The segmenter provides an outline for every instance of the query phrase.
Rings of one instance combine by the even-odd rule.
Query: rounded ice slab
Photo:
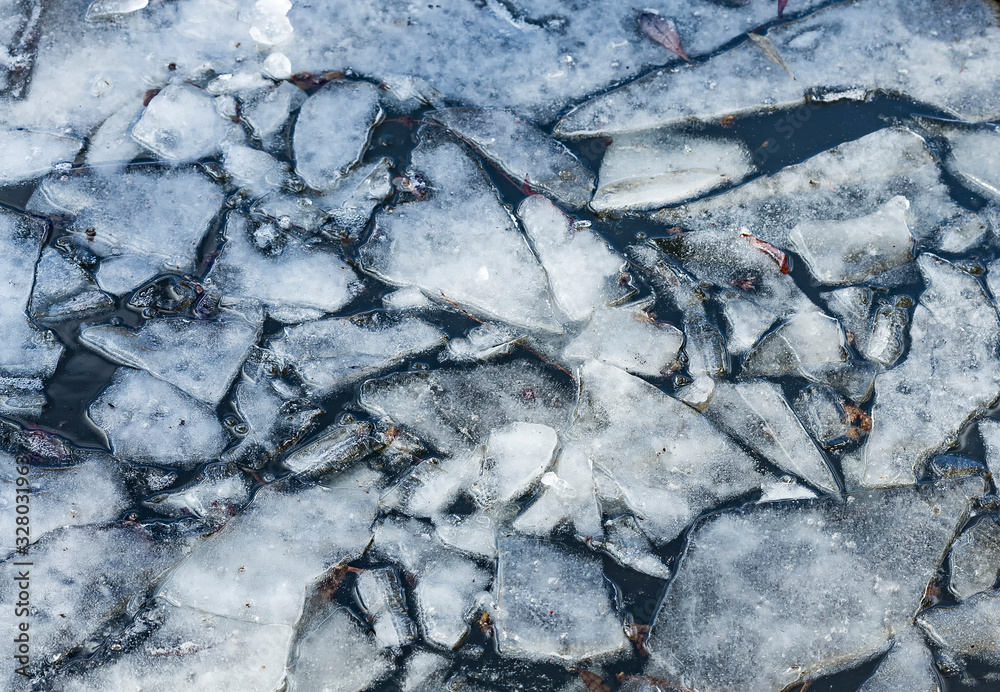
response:
[[[297,172],[311,188],[322,190],[332,188],[361,157],[368,143],[371,128],[382,120],[383,115],[376,87],[364,82],[331,82],[309,98],[302,106],[293,132],[293,146]]]
[[[226,129],[226,122],[219,114],[211,97],[201,90],[185,83],[175,83],[169,85],[153,97],[140,119],[132,129],[132,138],[141,145],[162,158],[173,161],[193,161],[212,154],[217,151]]]

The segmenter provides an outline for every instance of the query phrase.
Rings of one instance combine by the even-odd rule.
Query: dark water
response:
[[[939,117],[943,115],[911,101],[883,96],[864,103],[809,104],[786,110],[741,117],[730,128],[714,123],[687,126],[687,132],[740,140],[746,144],[763,176],[832,147],[895,123],[909,123],[914,116]],[[80,322],[67,322],[53,329],[68,351],[45,390],[50,402],[37,423],[83,447],[108,449],[104,434],[87,419],[86,408],[107,383],[117,366],[77,344]],[[465,645],[453,656],[453,678],[500,689],[557,690],[577,675],[573,671],[558,665],[513,663],[499,657],[487,635],[475,627]],[[604,557],[609,590],[628,621],[641,625],[651,623],[667,583],[630,572]],[[366,159],[391,156],[397,175],[405,169],[416,143],[421,112],[389,120],[376,127]],[[654,237],[665,229],[640,219],[601,220],[584,210],[576,217],[588,221],[620,251],[643,235]],[[852,670],[812,682],[808,689],[815,692],[856,690],[878,663],[874,659]],[[1000,683],[987,679],[998,672],[970,666],[963,675],[954,675],[944,680],[945,690],[1000,690]],[[353,391],[319,402],[326,409],[318,430],[347,413],[364,418]],[[220,248],[225,212],[221,213],[202,246],[194,279],[204,278]],[[369,276],[367,289],[342,314],[354,314],[380,308],[382,296],[392,289]],[[515,209],[526,193],[485,161],[484,166],[505,202]],[[567,145],[596,173],[607,142],[597,139],[572,142]],[[461,336],[476,323],[462,314],[441,312],[429,317],[451,336]],[[0,190],[0,205],[22,211],[34,188],[28,185]],[[944,173],[955,200],[972,211],[980,208],[986,201]],[[635,653],[630,658],[607,665],[605,682],[615,689],[614,673],[639,674],[643,660]],[[800,261],[792,268],[795,281],[820,305],[819,290]],[[977,433],[964,435],[955,451],[982,461],[983,449]],[[145,321],[140,313],[126,306],[127,296],[120,300],[114,316],[133,327]],[[664,561],[675,563],[685,544],[683,535],[659,552]],[[335,601],[356,609],[350,575],[338,592]],[[349,262],[354,260],[364,238],[335,244]],[[658,318],[679,324],[682,317],[666,305],[657,305]],[[265,326],[264,341],[280,333],[283,325],[270,320]],[[792,397],[806,382],[792,378],[782,384]],[[180,475],[174,487],[181,487],[202,472],[198,469]],[[284,472],[278,463],[270,465],[264,478],[280,478]],[[897,289],[916,298],[924,288],[918,283]],[[143,521],[157,521],[156,516],[140,505],[135,511]],[[467,366],[438,362],[431,356],[424,365],[435,368]],[[235,416],[235,411],[225,402],[219,409],[220,419]],[[533,354],[522,348],[511,358],[537,360]],[[933,139],[929,142],[938,155],[945,155],[944,143]],[[377,688],[386,692],[398,689],[398,683],[389,682]],[[651,293],[638,276],[637,285],[640,295]],[[669,393],[674,389],[671,380],[656,383]],[[60,232],[53,227],[46,242],[56,242]],[[355,567],[378,566],[365,557]],[[746,497],[730,503],[734,506],[757,498]],[[568,535],[566,545],[582,550]],[[415,367],[413,363],[403,363],[399,369]],[[139,160],[133,165],[158,165]],[[992,255],[974,258],[985,263]],[[566,377],[553,367],[553,376]],[[283,157],[292,160],[288,146]],[[861,406],[870,411],[870,400]]]

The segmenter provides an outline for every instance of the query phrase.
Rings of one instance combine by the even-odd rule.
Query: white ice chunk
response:
[[[449,340],[447,344],[447,353],[440,354],[439,358],[461,362],[484,361],[497,357],[510,354],[518,343],[524,340],[524,336],[506,325],[494,322],[487,322],[468,330],[466,338],[454,338]]]
[[[174,83],[167,86],[152,98],[139,120],[132,128],[132,137],[138,143],[160,157],[173,161],[192,161],[211,155],[217,151],[226,131],[226,122],[217,112],[211,97],[201,90],[185,83]]]
[[[278,135],[288,119],[290,111],[299,107],[306,98],[306,93],[285,80],[278,85],[264,90],[255,90],[242,95],[242,103],[241,116],[249,126],[252,134],[269,149],[277,143]]]
[[[717,301],[721,303],[727,329],[726,347],[731,356],[741,355],[751,349],[776,320],[777,316],[772,312],[745,298],[734,290],[724,289],[716,297]]]
[[[114,310],[114,302],[111,296],[99,290],[92,276],[69,258],[52,248],[46,248],[42,253],[35,270],[35,281],[28,310],[32,317],[42,323],[89,317]]]
[[[157,379],[144,371],[120,366],[110,384],[88,408],[89,418],[108,436],[112,451],[117,457],[142,462],[151,462],[165,466],[191,467],[217,458],[228,442],[227,437],[213,410],[170,384]]]
[[[871,677],[862,686],[858,692],[899,692],[903,690],[910,692],[940,692],[942,683],[934,666],[933,655],[926,645],[923,634],[918,627],[909,627],[896,636],[890,650]]]
[[[263,317],[259,309],[245,307],[241,309],[222,309],[214,320],[195,320],[178,317],[168,317],[148,320],[136,331],[116,325],[98,325],[82,328],[80,342],[117,363],[144,370],[212,406],[217,405],[229,390],[250,350],[260,336]]]
[[[959,176],[988,197],[1000,199],[1000,174],[997,169],[1000,165],[1000,134],[992,127],[991,129],[957,129],[950,131],[946,135],[951,147],[951,167]]]
[[[996,355],[1000,324],[996,310],[977,279],[954,264],[925,253],[917,259],[927,285],[913,313],[908,356],[902,364],[880,373],[875,380],[875,402],[872,412],[872,430],[866,446],[864,483],[869,487],[884,487],[912,483],[916,478],[915,473],[931,456],[947,446],[950,437],[958,434],[979,408],[991,405],[1000,394],[1000,361]]]
[[[668,132],[650,132],[615,137],[602,158],[599,183],[590,208],[599,214],[652,210],[673,205],[704,194],[723,186],[738,183],[755,171],[747,147],[738,141],[675,134]]]
[[[947,546],[966,517],[972,499],[982,493],[985,484],[977,477],[890,490],[856,493],[847,496],[757,504],[710,515],[696,523],[654,624],[648,646],[653,653],[648,672],[675,684],[699,690],[743,690],[747,692],[773,692],[862,661],[888,649],[892,636],[910,624]]]
[[[293,27],[286,15],[292,6],[291,0],[257,0],[250,17],[252,23],[249,32],[254,41],[265,46],[280,44],[290,38],[293,32]]]
[[[702,304],[695,304],[686,308],[683,313],[683,325],[685,342],[684,349],[687,360],[687,372],[696,379],[725,377],[731,368],[724,339],[719,329],[710,321]]]
[[[317,478],[328,474],[335,475],[345,470],[358,461],[385,447],[386,441],[382,435],[376,434],[373,425],[367,422],[356,422],[333,426],[318,439],[295,451],[283,460],[283,464],[294,473],[312,478]]]
[[[406,609],[406,603],[399,578],[393,567],[366,570],[358,575],[356,582],[357,591],[367,619],[371,624],[379,641],[384,647],[399,650],[402,646],[412,644],[417,638],[416,626],[410,618]]]
[[[161,515],[175,518],[196,517],[212,528],[220,527],[249,503],[251,496],[250,480],[233,464],[212,464],[201,471],[195,481],[186,487],[150,497],[142,503]]]
[[[837,493],[839,489],[837,481],[823,453],[819,450],[789,406],[778,386],[764,381],[733,384],[721,382],[717,383],[706,414],[715,424],[746,444],[783,470],[794,474],[827,493]]]
[[[626,297],[628,288],[621,279],[626,262],[615,252],[601,236],[587,226],[577,225],[553,203],[542,195],[531,195],[520,204],[517,211],[526,232],[546,271],[554,298],[559,308],[571,321],[584,320],[597,308],[606,306]]]
[[[501,655],[534,660],[551,660],[568,663],[618,652],[629,646],[621,622],[610,599],[599,558],[590,555],[573,553],[556,544],[534,539],[510,537],[500,543],[496,593],[496,629]]]
[[[243,213],[230,213],[226,227],[226,245],[207,276],[217,284],[227,300],[231,298],[260,300],[269,315],[284,322],[297,322],[318,317],[325,313],[334,312],[349,303],[361,291],[361,283],[353,269],[331,250],[307,245],[269,224],[257,225]]]
[[[985,450],[985,461],[990,471],[994,477],[1000,478],[1000,421],[992,419],[983,419],[978,422],[978,428]]]
[[[141,104],[128,104],[109,116],[91,136],[85,159],[88,166],[116,164],[124,165],[142,153],[143,149],[132,139],[130,134],[132,127],[143,111]]]
[[[826,292],[821,292],[820,296],[825,300],[831,313],[838,318],[844,330],[848,342],[863,354],[867,351],[873,325],[872,314],[875,303],[875,294],[871,287],[864,286],[850,286]]]
[[[871,333],[864,351],[868,359],[890,369],[902,355],[905,345],[905,332],[908,322],[908,315],[903,308],[883,303],[875,312],[873,319]]]
[[[868,280],[896,266],[911,261],[913,240],[908,228],[909,202],[905,197],[895,196],[870,215],[844,220],[810,220],[793,227],[789,233],[790,244],[803,258],[816,280],[823,284],[850,284]]]
[[[27,130],[0,130],[0,149],[3,153],[0,163],[0,185],[6,185],[39,177],[47,173],[58,163],[72,163],[83,144],[80,140],[69,137]]]
[[[295,493],[286,487],[268,486],[258,491],[249,507],[206,541],[170,576],[159,594],[168,600],[219,615],[252,622],[293,625],[301,614],[307,585],[330,567],[358,557],[370,542],[377,497],[366,483],[347,478],[337,487],[308,486]]]
[[[990,591],[973,596],[958,606],[952,607],[938,607],[921,613],[917,618],[918,624],[924,628],[937,646],[954,655],[972,658],[994,666],[1000,665],[1000,591]]]
[[[551,463],[558,444],[557,432],[549,426],[522,422],[515,422],[492,431],[486,443],[482,463],[480,479],[473,483],[472,489],[479,503],[486,507],[505,504],[513,501],[526,492],[538,479]]]
[[[580,367],[581,397],[568,438],[580,440],[595,468],[604,472],[624,490],[626,503],[640,520],[643,529],[656,543],[667,543],[675,537],[699,514],[727,500],[758,487],[763,478],[750,458],[731,441],[691,408],[642,380],[616,368],[592,360]]]
[[[952,546],[949,559],[951,574],[949,588],[958,600],[964,600],[977,593],[993,589],[1000,574],[1000,523],[995,517],[984,517],[959,537]]]
[[[554,201],[572,210],[580,209],[590,201],[594,186],[594,177],[564,145],[539,129],[527,119],[508,109],[451,108],[431,112],[423,117],[442,125],[469,143],[503,171],[516,184],[525,186],[552,197]]]
[[[352,170],[331,189],[324,192],[316,201],[329,217],[334,229],[355,239],[361,236],[375,208],[393,192],[391,180],[392,159],[385,157],[374,162],[360,165]]]
[[[446,340],[445,333],[420,318],[408,315],[397,316],[390,313],[374,312],[348,317],[333,317],[292,327],[286,327],[283,336],[270,342],[270,346],[278,356],[295,367],[312,396],[322,397],[390,368],[401,360],[421,354],[431,350]]]
[[[478,448],[474,454],[461,454],[443,459],[433,458],[425,460],[418,464],[397,483],[386,491],[380,502],[383,507],[395,509],[414,517],[435,518],[442,516],[451,502],[462,492],[469,489],[480,473],[482,462],[482,450]]]
[[[433,304],[420,289],[414,286],[407,286],[390,292],[385,295],[382,300],[383,304],[387,309],[400,311],[421,309],[431,307]]]
[[[322,190],[332,188],[361,157],[367,145],[371,128],[383,118],[376,87],[364,82],[330,82],[313,95],[302,105],[294,128],[293,141],[297,172],[311,188]]]
[[[670,578],[671,572],[668,566],[655,554],[651,545],[639,527],[635,518],[629,514],[606,521],[604,535],[586,537],[585,542],[591,548],[607,554],[619,564],[623,566],[647,575],[666,580]]]
[[[540,480],[545,489],[542,494],[514,523],[514,528],[522,533],[538,536],[548,536],[560,525],[571,524],[577,535],[598,535],[601,531],[601,515],[597,499],[593,467],[584,446],[578,443],[570,443],[561,452],[552,470],[543,474]]]
[[[320,690],[324,692],[355,692],[368,689],[374,684],[388,676],[392,670],[391,656],[365,627],[346,608],[337,608],[318,627],[303,638],[289,675],[290,689],[295,691]]]
[[[136,12],[148,6],[150,0],[93,0],[88,7],[85,17],[85,21],[94,21],[111,19]]]
[[[773,482],[763,484],[761,497],[757,502],[770,502],[794,499],[806,499],[818,497],[816,492],[805,486],[795,482],[793,478],[789,476],[785,476]]]
[[[516,361],[497,364],[483,364],[468,370],[449,369],[426,372],[399,373],[364,383],[359,400],[365,408],[380,415],[387,415],[399,425],[416,433],[443,452],[467,450],[484,441],[492,430],[515,421],[544,424],[560,431],[566,428],[575,400],[575,390],[570,383],[547,372],[533,362]]]
[[[564,357],[573,360],[595,359],[623,369],[633,374],[648,377],[661,377],[678,368],[677,360],[685,335],[673,325],[656,321],[646,310],[650,307],[649,302],[630,306],[596,310],[587,326],[564,350]]]
[[[411,168],[425,178],[429,189],[423,198],[400,204],[379,214],[371,238],[359,251],[363,267],[393,285],[416,285],[429,295],[453,301],[472,312],[530,329],[557,332],[562,330],[554,315],[546,275],[508,210],[503,207],[491,183],[477,163],[456,142],[425,139],[413,153]]]

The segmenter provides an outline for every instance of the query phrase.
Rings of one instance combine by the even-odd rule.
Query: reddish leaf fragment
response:
[[[739,288],[745,291],[754,291],[756,288],[755,283],[756,279],[755,275],[737,279],[730,282],[731,286]]]
[[[784,10],[788,3],[788,0],[778,0],[777,7],[777,16],[779,19],[783,17]]]
[[[729,129],[735,126],[736,120],[735,115],[729,114],[720,119],[719,122],[724,129]]]
[[[649,636],[650,626],[645,625],[629,624],[628,638],[634,643],[639,654],[644,657],[649,657],[649,652],[646,645]]]
[[[530,183],[529,176],[526,174],[520,188],[523,194],[530,196],[536,194],[532,187]]]
[[[778,264],[780,272],[784,274],[789,273],[790,269],[787,254],[783,251],[769,243],[758,238],[750,234],[744,233],[740,236],[748,238],[751,246],[767,254]]]
[[[144,93],[143,100],[143,107],[148,106],[151,101],[160,91],[160,89],[149,89]]]
[[[571,668],[580,678],[585,688],[591,692],[611,692],[610,686],[605,683],[602,677],[592,672],[583,669]]]
[[[646,35],[686,61],[691,62],[683,49],[680,37],[673,22],[659,15],[646,12],[640,16],[640,27]]]
[[[304,72],[294,74],[290,77],[290,81],[298,87],[304,90],[318,88],[329,82],[339,80],[345,78],[345,73],[338,71],[329,71],[319,74]]]

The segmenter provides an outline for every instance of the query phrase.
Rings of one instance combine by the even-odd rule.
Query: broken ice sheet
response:
[[[451,338],[447,344],[447,351],[438,355],[440,360],[451,360],[459,362],[485,361],[493,358],[510,354],[516,345],[524,339],[523,335],[513,330],[508,326],[501,323],[487,322],[473,328],[468,331],[465,338]]]
[[[28,311],[34,319],[42,323],[84,318],[112,311],[114,307],[114,300],[107,294],[99,290],[92,276],[71,259],[53,248],[45,248],[42,253],[35,270],[35,280]]]
[[[674,205],[727,185],[739,183],[755,170],[746,146],[739,141],[677,134],[657,131],[616,136],[605,152],[601,164],[598,187],[590,206],[597,214],[613,214],[632,211],[646,211]]]
[[[716,384],[712,398],[705,413],[716,425],[761,454],[766,459],[785,471],[795,474],[810,484],[828,493],[838,493],[839,485],[826,459],[803,428],[802,424],[787,403],[779,387],[772,383],[758,381],[733,384],[722,382]]]
[[[376,88],[369,83],[336,81],[327,84],[307,99],[301,108],[294,128],[293,141],[296,170],[309,186],[318,190],[330,189],[343,177],[347,170],[359,161],[367,145],[371,128],[383,118]]]
[[[557,432],[549,426],[522,422],[515,422],[492,431],[485,445],[480,476],[470,487],[479,504],[485,507],[505,504],[513,501],[530,489],[551,463],[558,444]]]
[[[355,240],[361,236],[375,208],[393,192],[391,181],[391,159],[385,157],[371,163],[363,163],[352,170],[334,187],[317,198],[316,203],[323,208],[329,218],[328,224],[340,240],[350,239]]]
[[[0,149],[3,153],[0,163],[0,186],[36,178],[46,173],[59,163],[72,163],[84,142],[74,138],[47,133],[25,130],[0,130]]]
[[[478,163],[457,143],[424,129],[420,146],[413,151],[409,175],[422,177],[428,188],[425,198],[402,203],[379,213],[371,237],[359,252],[363,268],[392,285],[415,285],[431,296],[454,302],[471,312],[534,330],[560,333],[562,328],[555,316],[545,273],[516,224]]]
[[[925,629],[938,648],[958,657],[967,657],[996,666],[1000,663],[1000,591],[993,590],[975,595],[957,606],[933,608],[922,613],[917,618],[918,624]]]
[[[601,534],[601,512],[598,502],[593,464],[587,454],[586,445],[571,441],[561,450],[552,470],[543,474],[540,480],[544,489],[541,495],[512,523],[516,531],[528,535],[547,537],[558,528],[571,525],[575,536],[592,536]]]
[[[217,111],[211,95],[202,90],[187,83],[174,82],[160,90],[150,101],[142,115],[132,128],[131,135],[135,141],[161,158],[176,162],[193,161],[213,154],[217,151],[226,132],[226,122]]]
[[[517,185],[548,195],[556,202],[571,210],[581,209],[590,201],[594,186],[594,177],[564,145],[539,129],[528,120],[507,109],[451,108],[425,114],[425,119],[439,123],[470,144],[496,165]]]
[[[376,636],[383,647],[398,650],[405,645],[412,644],[417,638],[416,627],[407,612],[405,598],[399,576],[391,566],[382,568],[365,570],[357,576],[356,583],[358,596],[366,618],[374,630]]]
[[[946,447],[980,408],[991,405],[1000,395],[1000,362],[996,353],[1000,322],[995,308],[977,279],[956,265],[925,252],[917,260],[927,286],[914,310],[910,332],[910,349],[904,363],[879,373],[875,380],[875,401],[872,411],[872,428],[865,450],[864,484],[868,487],[886,487],[911,483],[916,480],[916,473],[931,456]]]
[[[972,500],[984,491],[984,482],[977,477],[888,490],[856,493],[843,496],[752,505],[708,516],[696,523],[655,620],[648,646],[653,653],[648,672],[685,687],[714,692],[733,690],[772,692],[859,663],[887,649],[894,634],[911,623],[946,548],[966,516]]]
[[[108,387],[93,401],[88,410],[90,419],[107,435],[112,452],[120,458],[164,466],[191,467],[217,458],[228,442],[228,438],[214,411],[206,405],[168,383],[154,377],[147,372],[119,366]]]
[[[288,483],[266,486],[257,492],[250,506],[206,541],[177,569],[172,572],[158,594],[169,601],[218,615],[252,622],[293,625],[301,615],[307,585],[331,566],[357,558],[369,544],[378,494],[371,486],[371,478],[362,473],[342,478],[336,487],[308,486],[297,488]]]
[[[924,636],[919,627],[913,626],[906,629],[896,636],[888,653],[880,662],[876,670],[858,692],[897,692],[903,690],[910,692],[941,692],[942,682],[934,666],[934,658],[925,641]]]
[[[393,374],[366,382],[361,389],[360,404],[377,415],[387,416],[400,426],[417,434],[444,453],[458,453],[484,441],[491,431],[514,421],[543,424],[561,432],[568,424],[576,398],[575,388],[569,378],[559,377],[532,361],[515,360],[501,363],[487,363],[468,368],[454,368]]]
[[[283,461],[284,466],[298,475],[310,478],[318,478],[328,474],[336,475],[363,459],[384,448],[387,444],[387,437],[376,431],[374,426],[368,422],[346,422],[325,430],[322,436],[288,455]]]
[[[1000,41],[1000,20],[986,3],[970,3],[956,9],[929,0],[881,0],[877,2],[829,6],[800,20],[767,29],[766,36],[796,78],[792,79],[754,42],[749,40],[704,62],[682,69],[657,71],[575,107],[557,124],[556,135],[574,137],[618,134],[667,126],[692,118],[716,120],[725,116],[800,104],[808,98],[823,100],[863,100],[874,91],[899,93],[970,120],[992,120],[999,114],[992,97],[993,87],[1000,76],[995,65],[996,47]],[[951,76],[946,85],[940,78],[943,73]]]
[[[217,405],[228,391],[248,354],[261,332],[263,318],[259,309],[251,305],[220,309],[219,315],[213,320],[194,320],[177,317],[156,318],[148,320],[136,330],[110,324],[85,327],[81,330],[80,342],[115,362],[135,368],[141,368],[211,406]]]
[[[557,306],[572,322],[587,319],[594,309],[612,304],[627,297],[629,290],[628,282],[622,274],[626,264],[623,258],[614,251],[603,238],[587,225],[578,225],[554,204],[542,195],[529,195],[519,206],[517,211],[526,232],[547,273],[550,286]]]
[[[804,388],[796,398],[793,405],[796,413],[818,442],[828,448],[844,445],[851,441],[857,442],[871,430],[871,419],[867,414],[846,400],[828,385],[810,384]]]
[[[270,348],[287,363],[295,367],[311,396],[321,398],[389,368],[404,359],[425,353],[444,343],[447,337],[444,332],[418,317],[407,315],[400,316],[384,312],[374,312],[345,317],[334,317],[285,328],[283,335],[270,341]]]
[[[29,211],[50,215],[70,215],[74,218],[67,230],[79,244],[103,259],[95,276],[101,288],[111,293],[121,294],[137,287],[163,271],[193,271],[199,245],[212,220],[222,206],[223,193],[215,184],[192,168],[165,169],[159,166],[138,166],[123,170],[84,169],[78,172],[51,175],[42,182],[28,204]]]
[[[993,589],[1000,574],[1000,522],[994,517],[983,517],[960,536],[953,544],[949,559],[951,575],[949,585],[951,592],[960,600],[964,600],[979,592]]]
[[[619,367],[633,374],[648,377],[663,377],[678,367],[677,359],[685,334],[670,324],[659,322],[646,311],[652,305],[648,303],[596,310],[585,328],[564,350],[564,358],[578,361],[593,359]]]
[[[352,692],[369,689],[372,685],[388,676],[392,670],[392,656],[365,626],[347,608],[337,608],[317,627],[303,638],[294,657],[289,663],[288,681],[292,690],[322,690],[326,692]]]
[[[990,198],[1000,199],[1000,175],[997,171],[1000,164],[1000,134],[995,127],[987,129],[977,129],[953,127],[945,127],[944,133],[950,146],[951,157],[946,161],[949,168],[974,189]]]
[[[743,185],[709,198],[657,213],[654,218],[668,227],[679,226],[692,230],[712,230],[740,228],[780,247],[788,247],[790,231],[797,225],[820,221],[847,221],[875,213],[898,195],[910,201],[909,231],[918,242],[932,239],[941,220],[950,218],[961,209],[952,200],[942,177],[938,162],[923,138],[908,128],[889,127],[841,144],[799,163],[784,168],[773,175],[759,177]]]
[[[606,554],[623,566],[647,575],[666,580],[670,578],[671,572],[669,568],[655,553],[650,543],[639,527],[636,518],[631,515],[623,515],[616,518],[607,520],[604,525],[605,530],[604,535],[586,537],[585,542],[588,547]]]
[[[890,269],[913,259],[913,239],[908,228],[909,202],[905,197],[895,196],[868,216],[837,221],[811,220],[796,225],[789,233],[790,245],[802,256],[814,277],[822,284],[850,284],[868,280]]]
[[[175,518],[188,517],[195,517],[201,520],[210,528],[219,527],[240,511],[250,500],[251,495],[250,478],[244,474],[233,464],[224,463],[210,465],[201,471],[195,481],[186,487],[153,496],[143,501],[144,505],[162,516]]]
[[[592,463],[622,489],[627,506],[641,519],[642,528],[654,542],[662,544],[671,541],[700,513],[758,487],[763,479],[752,459],[691,408],[642,380],[612,366],[589,360],[579,370],[581,389],[580,401],[567,437],[579,441]],[[658,421],[652,429],[647,421]]]
[[[261,301],[270,317],[289,323],[315,319],[326,313],[334,312],[349,303],[362,289],[361,281],[350,266],[331,250],[308,245],[271,224],[258,222],[242,213],[234,212],[229,215],[225,229],[226,244],[207,277],[223,291],[227,301],[234,299],[251,299]]]
[[[500,542],[497,573],[495,626],[501,655],[519,658],[562,661],[569,663],[619,652],[628,646],[620,620],[610,599],[599,559],[590,555],[572,552],[555,543],[522,537],[510,537]]]

